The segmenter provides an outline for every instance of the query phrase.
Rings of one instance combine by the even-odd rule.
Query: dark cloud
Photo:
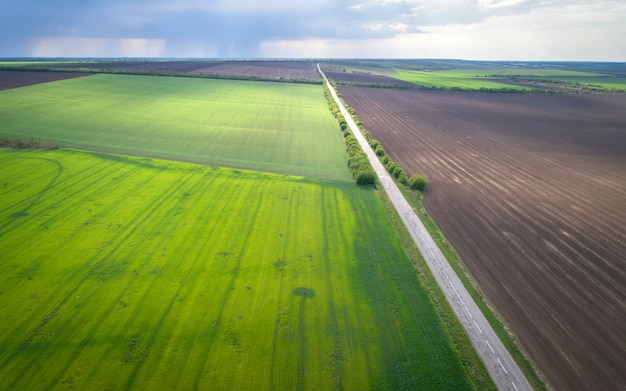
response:
[[[322,40],[352,40],[393,38],[399,34],[427,32],[446,26],[483,24],[495,17],[529,15],[546,7],[557,10],[574,5],[580,6],[588,3],[572,0],[450,0],[443,2],[420,0],[213,0],[125,0],[91,0],[27,1],[5,0],[0,7],[0,56],[29,56],[33,51],[33,47],[41,48],[42,42],[72,42],[73,38],[80,39],[105,40],[138,39],[165,42],[163,56],[203,55],[222,57],[228,56],[249,57],[260,55],[259,48],[263,42],[315,39]],[[605,3],[599,0],[591,2],[600,7]],[[555,22],[560,13],[555,10]]]

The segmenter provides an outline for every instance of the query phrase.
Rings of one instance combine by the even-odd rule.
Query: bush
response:
[[[369,166],[369,162],[364,154],[358,154],[353,156],[348,159],[348,165],[351,170],[356,172],[363,168],[367,168]]]
[[[45,144],[33,138],[26,139],[14,138],[4,138],[0,138],[0,147],[5,148],[21,150],[49,150],[58,149],[59,147],[55,145],[51,145]]]
[[[387,168],[389,173],[396,178],[398,178],[398,176],[402,170],[398,163],[389,161],[391,162],[390,163]]]
[[[371,169],[367,168],[369,169],[364,169],[357,172],[356,172],[355,176],[355,180],[357,184],[362,185],[372,185],[376,183],[376,176],[375,172]]]
[[[414,190],[425,191],[427,185],[427,181],[423,176],[419,175],[412,175],[408,182],[409,187]]]
[[[404,171],[401,171],[397,178],[400,183],[406,186],[409,182],[409,179]]]

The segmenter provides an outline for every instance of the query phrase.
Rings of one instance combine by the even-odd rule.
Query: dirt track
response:
[[[623,367],[626,355],[626,271],[626,95],[551,95],[432,92],[340,87],[344,99],[355,109],[368,130],[382,142],[389,154],[411,173],[424,173],[430,181],[425,204],[482,288],[506,318],[517,336],[557,389],[623,389],[626,379]]]

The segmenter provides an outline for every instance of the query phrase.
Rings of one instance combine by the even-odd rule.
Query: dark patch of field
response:
[[[0,90],[5,90],[54,81],[85,76],[89,74],[83,73],[48,72],[9,71],[0,71]]]
[[[362,73],[334,72],[327,72],[327,77],[339,83],[365,83],[380,84],[410,88],[418,88],[415,84],[405,81],[382,75],[378,75]]]
[[[273,60],[261,61],[252,61],[234,60],[222,61],[217,60],[213,61],[110,61],[58,64],[58,67],[68,69],[83,68],[97,70],[110,70],[136,72],[143,71],[151,71],[181,73],[208,74],[227,76],[238,76],[282,79],[299,79],[316,80],[320,78],[314,63],[310,61],[277,61]]]
[[[579,95],[501,94],[415,91],[372,88],[340,87],[343,97],[356,111],[368,130],[382,142],[389,155],[411,173],[423,173],[429,178],[429,189],[424,200],[426,207],[458,252],[477,282],[503,315],[522,344],[545,373],[550,384],[560,390],[621,390],[626,384],[626,333],[626,176],[626,95]]]
[[[315,80],[321,79],[314,62],[300,61],[229,61],[227,62],[220,62],[214,63],[207,67],[194,70],[192,73],[200,73],[215,74],[227,76],[231,75],[240,76],[272,78],[299,79]]]

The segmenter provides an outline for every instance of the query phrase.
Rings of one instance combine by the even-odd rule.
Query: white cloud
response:
[[[626,2],[622,0],[289,0],[106,0],[94,0],[80,5],[62,3],[46,11],[26,15],[18,3],[0,13],[0,35],[9,36],[11,40],[0,40],[0,55],[103,56],[269,56],[312,56],[316,53],[342,57],[437,57],[479,59],[534,59],[605,60],[626,61],[625,45],[621,42],[626,35]],[[128,41],[121,37],[134,37]]]
[[[626,61],[626,46],[622,43],[626,34],[626,5],[619,2],[606,2],[591,4],[575,4],[536,9],[524,14],[509,14],[489,17],[480,22],[469,24],[443,24],[426,27],[427,34],[399,33],[392,36],[378,39],[317,39],[266,41],[261,44],[261,52],[264,56],[277,57],[382,57],[405,58],[452,58],[484,60],[563,60]]]
[[[324,7],[332,3],[332,0],[312,0],[304,1],[282,0],[265,0],[261,1],[255,0],[215,0],[211,1],[197,0],[180,0],[178,1],[168,1],[154,4],[153,2],[152,6],[171,11],[185,11],[192,10],[221,13],[252,13],[259,12],[263,13],[276,12],[286,12],[293,11],[304,12],[312,9]]]
[[[524,0],[478,0],[478,5],[485,8],[492,8],[507,7],[519,4],[524,2]]]
[[[367,23],[362,26],[365,31],[376,32],[383,32],[404,33],[410,31],[410,26],[404,23],[395,22],[397,23]]]

